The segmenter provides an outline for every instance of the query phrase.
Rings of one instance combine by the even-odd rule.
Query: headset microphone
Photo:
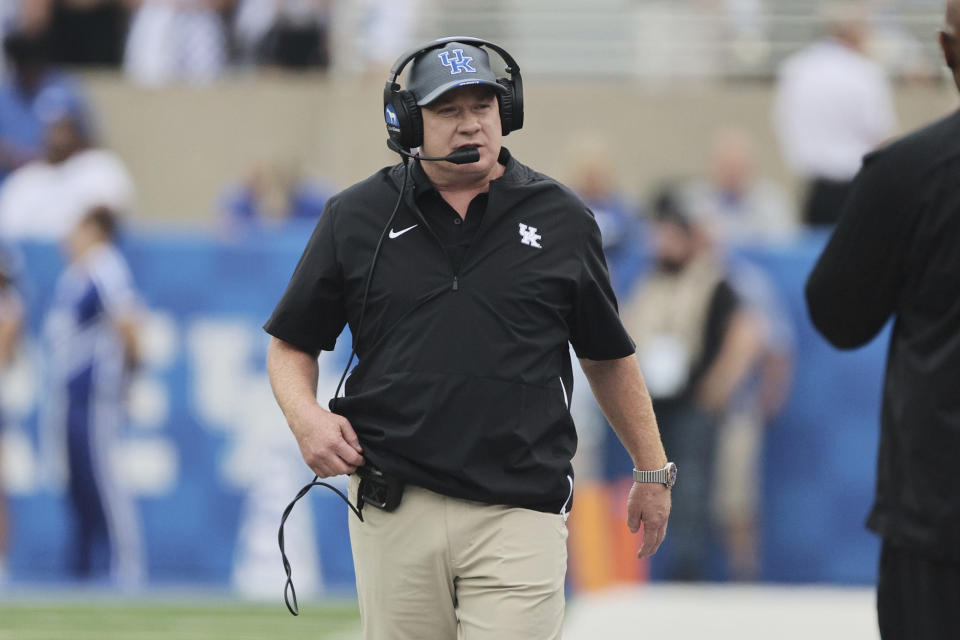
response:
[[[457,150],[446,156],[440,157],[427,157],[417,154],[412,154],[408,152],[391,139],[387,139],[387,144],[388,148],[406,157],[417,159],[424,161],[446,161],[455,164],[469,164],[479,161],[480,155],[478,150],[474,147],[467,147]]]

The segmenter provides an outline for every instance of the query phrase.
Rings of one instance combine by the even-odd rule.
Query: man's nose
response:
[[[461,119],[459,129],[463,132],[473,132],[477,131],[481,128],[480,119],[476,114],[469,113],[462,118]]]

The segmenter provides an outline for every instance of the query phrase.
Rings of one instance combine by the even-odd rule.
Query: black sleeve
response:
[[[854,348],[869,342],[881,329],[893,311],[904,280],[904,257],[914,212],[910,210],[915,198],[911,185],[906,184],[896,166],[905,159],[881,152],[867,157],[855,180],[834,233],[808,278],[805,293],[811,320],[820,333],[838,348]]]
[[[344,302],[342,269],[337,258],[334,230],[334,207],[328,203],[305,249],[283,296],[264,328],[270,334],[306,352],[315,353],[321,350],[333,350],[337,338],[344,328],[346,321]]]
[[[726,279],[718,283],[711,296],[703,335],[704,339],[700,361],[694,366],[691,381],[698,381],[714,362],[722,349],[733,315],[741,308],[741,302],[734,289]]]
[[[609,275],[603,253],[600,231],[591,214],[586,237],[580,244],[580,276],[576,292],[573,311],[569,320],[570,341],[578,357],[593,360],[609,360],[623,358],[634,353],[635,345],[620,320],[616,299],[610,282]]]

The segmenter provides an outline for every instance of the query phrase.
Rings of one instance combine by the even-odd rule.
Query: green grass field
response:
[[[283,604],[213,603],[209,602],[167,604],[120,600],[113,603],[103,601],[44,604],[30,603],[0,603],[0,640],[304,640],[351,640],[359,637],[359,612],[352,604],[328,605],[306,602],[301,604],[301,615],[295,618],[289,614]]]
[[[563,640],[601,640],[625,638],[708,638],[715,640],[806,640],[824,638],[850,640],[879,640],[876,624],[875,595],[873,587],[856,587],[781,585],[670,584],[656,583],[585,594],[569,599]],[[30,591],[0,590],[0,640],[360,640],[359,616],[353,600],[306,600],[299,618],[289,615],[281,601],[250,604],[212,593],[165,593],[144,597],[113,597],[108,593],[59,591],[47,594],[33,587]],[[53,602],[41,605],[46,597]]]

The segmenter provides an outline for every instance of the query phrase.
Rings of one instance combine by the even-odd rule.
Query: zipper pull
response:
[[[458,291],[459,289],[459,283],[458,276],[455,275],[453,281],[452,290],[454,291]]]

